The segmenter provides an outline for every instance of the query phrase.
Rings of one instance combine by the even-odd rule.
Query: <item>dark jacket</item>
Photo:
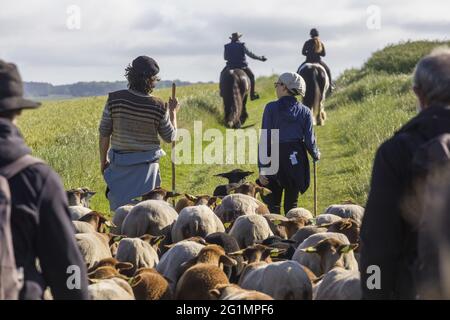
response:
[[[25,281],[24,286],[20,293],[20,299],[42,299],[45,288],[49,286],[55,299],[88,299],[86,269],[84,261],[77,246],[74,236],[74,229],[69,216],[67,198],[62,184],[58,175],[48,166],[44,164],[34,164],[13,177],[9,181],[12,199],[11,227],[16,263],[18,268],[23,268]],[[4,166],[24,155],[29,154],[30,150],[26,145],[18,129],[10,121],[0,118],[0,166]],[[67,268],[72,265],[79,266],[81,271],[81,288],[70,290],[67,286],[67,278],[74,273],[67,274]],[[36,266],[36,259],[39,259],[41,273]]]
[[[321,61],[321,57],[325,57],[326,53],[324,46],[322,42],[322,51],[321,51],[317,53],[315,52],[314,39],[310,39],[305,42],[302,50],[302,54],[307,57],[306,58],[306,62],[311,63],[316,63]]]
[[[245,43],[238,41],[232,41],[225,45],[224,54],[224,59],[227,61],[226,66],[230,68],[243,68],[248,67],[248,62],[247,64],[246,55],[253,59],[259,60],[263,61],[263,57],[258,56],[253,53],[246,47]]]
[[[417,230],[408,217],[408,212],[404,212],[403,200],[407,197],[414,178],[412,167],[412,157],[422,144],[442,134],[450,132],[450,107],[432,107],[423,111],[404,126],[391,138],[382,144],[377,151],[373,168],[371,185],[361,230],[361,251],[360,262],[363,297],[367,299],[414,299],[416,295],[414,267],[417,257]],[[381,273],[381,289],[367,289],[366,282],[371,274],[367,274],[366,269],[372,265],[380,266]]]
[[[313,129],[311,112],[309,108],[298,102],[296,98],[292,96],[285,96],[276,101],[268,103],[264,111],[261,129],[267,129],[267,147],[268,154],[271,154],[270,144],[272,133],[271,129],[278,129],[279,137],[279,169],[276,178],[282,187],[290,189],[298,189],[302,194],[308,189],[310,180],[309,173],[309,161],[307,155],[307,151],[315,159],[317,159],[319,151],[317,147]],[[260,158],[257,163],[261,169],[270,165],[263,164]]]

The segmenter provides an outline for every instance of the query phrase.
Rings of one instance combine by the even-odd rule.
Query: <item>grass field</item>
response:
[[[322,158],[318,165],[318,194],[319,212],[331,204],[351,199],[360,204],[365,204],[369,187],[372,162],[377,147],[415,114],[416,102],[411,90],[411,74],[418,59],[429,52],[434,47],[450,43],[421,41],[390,46],[374,54],[361,69],[346,70],[337,81],[337,90],[326,102],[328,120],[325,126],[316,128]],[[25,112],[19,121],[19,126],[35,155],[44,159],[61,175],[66,188],[86,186],[98,192],[92,201],[92,208],[104,212],[109,212],[108,202],[104,196],[105,185],[99,170],[98,139],[98,126],[106,97],[89,98],[59,101],[46,101],[38,111]],[[216,128],[224,132],[222,103],[218,93],[218,85],[209,84],[179,88],[177,95],[182,103],[182,109],[179,116],[179,126],[192,130],[194,120],[201,120],[204,128]],[[212,174],[238,167],[255,171],[251,179],[256,179],[256,165],[204,165],[177,165],[177,191],[194,194],[211,193],[216,185],[225,182]],[[248,104],[250,117],[247,123],[259,128],[264,107],[270,101],[275,99],[273,84],[277,77],[258,78],[257,86],[262,98]],[[170,159],[170,144],[162,144],[168,155],[160,161],[164,188],[170,188],[171,182]],[[312,210],[313,204],[312,187],[299,200],[299,205]],[[156,91],[155,95],[167,100],[170,94],[168,89]]]

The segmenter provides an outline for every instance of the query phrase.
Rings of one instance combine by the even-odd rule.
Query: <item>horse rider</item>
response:
[[[245,57],[248,56],[253,59],[263,61],[263,62],[268,59],[264,56],[258,56],[250,51],[243,42],[239,40],[243,35],[236,32],[232,34],[230,38],[231,42],[225,45],[224,55],[224,59],[227,61],[225,69],[222,72],[228,69],[242,69],[248,76],[251,82],[250,95],[251,100],[255,100],[259,98],[259,95],[255,91],[255,77],[253,73],[249,67]]]
[[[317,29],[313,28],[310,32],[311,39],[306,41],[303,46],[302,53],[306,58],[305,62],[303,62],[300,68],[307,63],[316,63],[321,65],[325,70],[328,76],[330,85],[330,91],[334,89],[334,85],[332,81],[331,73],[330,69],[327,64],[323,61],[321,57],[325,57],[326,53],[324,44],[319,37],[319,33]]]

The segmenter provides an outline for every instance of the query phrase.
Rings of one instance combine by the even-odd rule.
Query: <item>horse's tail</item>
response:
[[[242,109],[242,95],[240,89],[240,77],[237,70],[229,70],[224,78],[224,92],[225,118],[225,124],[227,127],[234,128],[239,123],[239,119]]]

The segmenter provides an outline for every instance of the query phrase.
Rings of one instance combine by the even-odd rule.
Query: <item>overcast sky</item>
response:
[[[124,67],[136,56],[145,54],[153,57],[160,63],[162,79],[179,79],[193,81],[218,81],[218,75],[223,66],[223,46],[232,32],[238,31],[244,34],[243,40],[254,53],[268,56],[268,62],[249,61],[256,75],[265,75],[287,71],[295,71],[303,59],[299,51],[303,42],[309,38],[310,27],[317,27],[327,50],[326,61],[336,75],[347,68],[361,66],[372,52],[388,44],[410,39],[449,39],[450,27],[450,0],[376,0],[372,1],[356,0],[323,1],[317,0],[104,0],[2,0],[0,12],[0,59],[17,63],[24,80],[62,84],[80,81],[106,81],[123,80]],[[76,13],[67,9],[74,4],[80,9],[80,29],[76,28]],[[372,4],[380,8],[380,19],[377,18],[377,9],[368,9]]]

